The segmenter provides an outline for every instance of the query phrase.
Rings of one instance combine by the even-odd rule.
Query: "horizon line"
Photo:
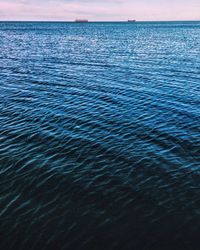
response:
[[[0,20],[0,22],[63,22],[72,23],[76,23],[76,19],[74,20]],[[200,19],[184,19],[182,20],[135,20],[135,22],[200,22]],[[129,22],[127,21],[131,19],[124,20],[95,20],[83,19],[86,20],[90,23],[99,22],[114,22],[119,23],[123,22],[127,23]]]

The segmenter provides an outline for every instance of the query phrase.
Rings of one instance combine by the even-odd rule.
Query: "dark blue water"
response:
[[[200,22],[128,23],[90,23],[86,24],[62,23],[10,23],[0,22],[0,250],[13,249],[42,249],[127,250],[200,250],[200,54]]]

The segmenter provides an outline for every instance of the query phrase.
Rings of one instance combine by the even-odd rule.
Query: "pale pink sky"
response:
[[[139,20],[200,20],[200,0],[123,0],[103,0],[99,1],[95,0],[0,0],[0,20],[44,20],[71,21],[77,18],[84,18],[95,21],[97,20],[101,21],[107,20],[109,21],[114,20],[125,20],[132,18]]]

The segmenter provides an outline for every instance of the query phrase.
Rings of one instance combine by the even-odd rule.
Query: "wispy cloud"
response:
[[[99,1],[91,0],[0,0],[0,19],[3,20],[73,20],[76,18],[86,18],[92,20],[126,20],[129,18],[134,18],[138,20],[185,20],[200,19],[200,0],[125,0],[127,1],[119,0],[103,0]]]

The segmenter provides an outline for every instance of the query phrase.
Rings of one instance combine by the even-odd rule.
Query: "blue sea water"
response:
[[[45,249],[75,249],[93,250],[97,249],[142,250],[200,250],[200,53],[200,22],[89,23],[0,22],[0,249],[32,249],[36,250]]]

